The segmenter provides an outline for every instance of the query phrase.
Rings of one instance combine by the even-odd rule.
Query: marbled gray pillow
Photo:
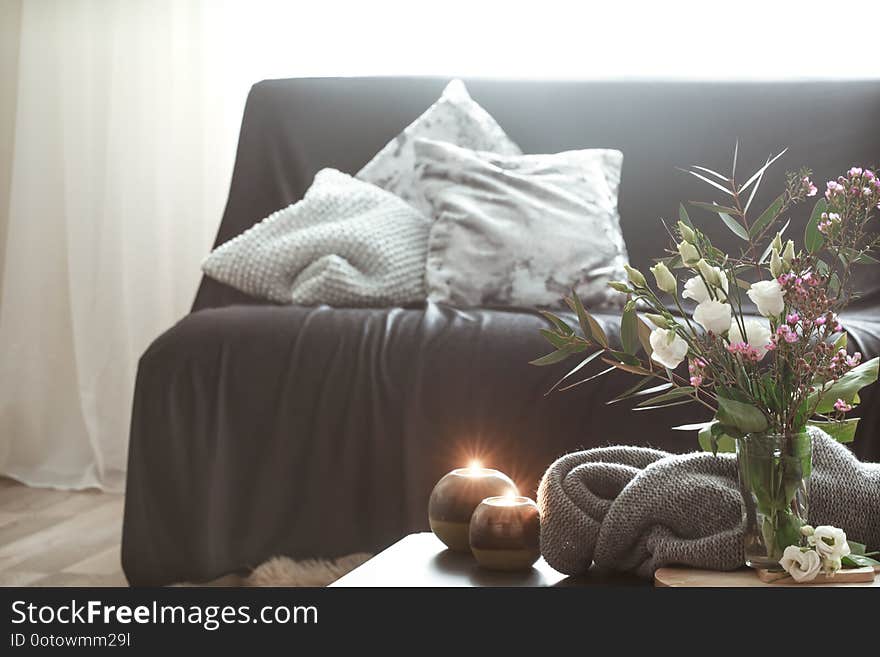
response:
[[[445,88],[440,98],[383,148],[356,174],[357,178],[374,184],[402,198],[430,217],[431,205],[424,199],[415,183],[415,156],[413,144],[416,138],[425,138],[449,142],[463,147],[509,155],[521,154],[521,150],[506,134],[490,114],[470,97],[462,80],[453,80]]]
[[[388,192],[333,169],[320,170],[302,200],[274,213],[243,233],[215,249],[203,263],[202,269],[208,276],[255,296],[281,303],[310,305],[325,304],[337,306],[385,306],[425,300],[424,266],[430,220],[412,206]]]
[[[619,304],[622,296],[607,287],[610,280],[624,280],[627,256],[616,207],[623,154],[616,150],[596,149],[563,152],[559,154],[510,156],[461,148],[449,143],[419,139],[415,146],[419,186],[433,207],[435,219],[430,232],[426,270],[426,284],[429,300],[461,306],[557,306],[574,287],[587,306],[596,307]]]

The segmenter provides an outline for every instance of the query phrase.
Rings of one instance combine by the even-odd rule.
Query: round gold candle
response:
[[[469,538],[471,550],[480,565],[493,570],[522,570],[530,568],[540,556],[539,536],[540,532],[539,513],[538,508],[534,501],[526,497],[509,495],[486,498],[477,508],[472,515],[469,530]]]
[[[464,552],[470,551],[469,540],[469,524],[474,510],[487,497],[510,494],[517,495],[517,489],[513,481],[501,472],[493,469],[472,466],[454,470],[441,478],[434,488],[430,497],[428,512],[430,526],[435,535],[452,550]]]

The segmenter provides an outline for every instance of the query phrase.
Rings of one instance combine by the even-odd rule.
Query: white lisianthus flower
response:
[[[649,339],[652,350],[651,358],[660,364],[671,369],[675,369],[686,357],[688,350],[688,344],[673,330],[665,330],[657,328],[652,331]]]
[[[757,350],[759,360],[763,358],[767,352],[767,347],[771,342],[772,334],[768,322],[756,319],[750,318],[743,320],[746,335],[743,336],[738,322],[733,321],[730,326],[728,337],[730,344],[746,343]]]
[[[731,305],[714,300],[707,300],[697,305],[693,315],[694,320],[706,330],[718,335],[723,335],[731,326],[732,310]]]
[[[748,296],[756,305],[760,314],[766,317],[775,317],[780,315],[784,309],[783,290],[776,279],[768,281],[761,281],[751,284],[750,288],[747,292]]]
[[[812,535],[808,537],[808,544],[814,547],[816,551],[823,560],[832,560],[839,559],[850,554],[850,548],[846,538],[846,534],[842,529],[831,526],[817,526]]]
[[[803,582],[812,581],[818,574],[821,568],[821,559],[817,552],[810,550],[803,551],[800,547],[794,545],[786,547],[779,562],[783,569],[797,582]]]
[[[698,304],[712,299],[703,278],[696,276],[689,279],[685,282],[684,289],[682,294],[683,298],[689,298],[693,300]],[[718,267],[714,268],[718,275],[720,280],[720,287],[712,286],[720,300],[726,300],[729,286],[729,282],[727,277]]]

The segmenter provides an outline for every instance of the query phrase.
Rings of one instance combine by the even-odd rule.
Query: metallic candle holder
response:
[[[469,529],[471,516],[476,508],[487,497],[502,495],[517,495],[518,491],[513,481],[503,473],[493,469],[472,466],[454,470],[441,478],[432,491],[428,509],[430,527],[436,536],[452,550],[462,552],[470,552]]]
[[[540,555],[539,534],[539,512],[536,503],[527,497],[507,495],[486,498],[476,509],[471,519],[469,531],[470,548],[480,566],[494,570],[514,571],[528,569],[536,562]]]

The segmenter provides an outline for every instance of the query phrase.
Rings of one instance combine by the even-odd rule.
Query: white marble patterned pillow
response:
[[[624,280],[627,257],[616,208],[623,155],[617,150],[595,149],[563,152],[558,154],[513,156],[470,150],[439,141],[417,140],[415,147],[420,188],[432,205],[435,220],[431,228],[426,269],[426,286],[429,300],[461,306],[558,306],[574,287],[588,307],[617,306],[621,297],[606,285],[611,280]]]
[[[467,148],[494,152],[505,155],[521,155],[521,150],[506,134],[490,114],[470,97],[462,80],[453,80],[445,88],[440,98],[383,148],[356,174],[357,178],[374,184],[402,198],[430,217],[431,206],[420,193],[415,183],[415,156],[413,144],[418,137],[448,142]]]
[[[274,213],[243,233],[215,249],[201,266],[206,275],[254,296],[286,304],[349,306],[378,306],[395,305],[425,300],[424,266],[430,220],[412,206],[388,192],[333,169],[324,169],[319,172],[302,200]]]

